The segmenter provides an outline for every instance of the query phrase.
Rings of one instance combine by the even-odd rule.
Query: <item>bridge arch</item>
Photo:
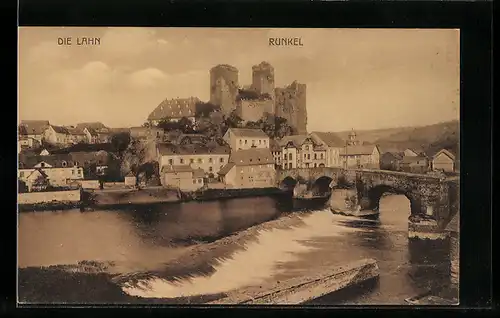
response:
[[[314,195],[322,195],[331,194],[331,189],[332,191],[331,185],[334,180],[332,177],[328,176],[321,176],[311,183],[311,190]]]
[[[360,198],[360,203],[361,209],[366,210],[374,210],[379,211],[380,205],[380,201],[383,195],[387,193],[398,195],[404,195],[408,199],[410,203],[410,207],[411,215],[415,215],[420,214],[421,210],[421,203],[419,198],[415,196],[415,194],[410,191],[396,187],[382,184],[383,185],[377,185],[367,190],[366,196]]]
[[[282,190],[289,192],[293,191],[298,182],[299,181],[290,176],[287,176],[280,182],[279,187]]]

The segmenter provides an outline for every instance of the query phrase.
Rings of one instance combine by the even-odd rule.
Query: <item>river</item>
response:
[[[289,214],[285,205],[274,197],[244,198],[217,201],[170,204],[143,209],[116,210],[81,212],[74,210],[66,211],[19,213],[18,266],[21,268],[76,264],[81,261],[91,261],[108,265],[107,271],[113,274],[121,274],[118,284],[125,294],[142,298],[173,298],[222,293],[245,286],[258,284],[271,280],[281,280],[310,273],[361,258],[373,258],[378,261],[380,276],[377,281],[315,300],[314,304],[406,304],[404,300],[444,284],[447,278],[448,253],[446,244],[439,241],[413,242],[408,239],[409,200],[403,196],[392,195],[381,198],[379,221],[372,221],[332,214],[328,209],[293,215],[301,224],[263,229],[251,237],[220,245],[218,240],[258,224],[275,219],[282,220]],[[334,192],[332,200],[343,200],[340,193]]]

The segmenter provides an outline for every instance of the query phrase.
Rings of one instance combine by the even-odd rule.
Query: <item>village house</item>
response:
[[[242,150],[254,148],[269,149],[270,145],[270,138],[265,132],[260,129],[236,128],[229,128],[226,132],[223,137],[224,141],[230,146],[232,151]]]
[[[404,150],[403,155],[405,157],[413,156],[414,157],[420,156],[422,153],[422,151],[420,150],[409,148],[408,148]]]
[[[281,169],[282,167],[282,149],[278,141],[271,139],[270,142],[270,150],[273,156],[275,164],[275,169]]]
[[[201,101],[196,97],[188,97],[190,98],[176,99],[166,99],[159,104],[150,114],[147,119],[151,125],[156,126],[162,121],[169,121],[176,122],[185,117],[190,120],[193,124],[195,123],[196,107]]]
[[[130,135],[131,139],[144,140],[156,140],[160,141],[163,140],[165,133],[163,129],[156,127],[131,127],[130,130]]]
[[[43,140],[48,143],[52,145],[68,145],[72,144],[72,137],[70,133],[66,127],[51,125],[44,132]]]
[[[84,130],[80,128],[70,127],[66,127],[70,136],[69,135],[69,140],[71,144],[85,143],[88,141],[87,136],[84,131]]]
[[[25,138],[31,138],[36,140],[40,143],[42,142],[45,131],[50,125],[49,121],[41,120],[22,120],[19,126],[19,135]]]
[[[326,164],[325,162],[326,167],[341,167],[342,163],[340,158],[340,154],[341,150],[345,147],[345,142],[337,134],[329,132],[313,132],[309,135],[314,141],[315,143],[319,144],[323,144],[326,148]]]
[[[219,176],[222,182],[227,186],[233,188],[266,188],[275,186],[275,164],[274,159],[269,149],[259,148],[252,148],[250,149],[240,150],[232,152],[229,163],[222,168],[219,172]]]
[[[450,151],[446,149],[442,149],[432,156],[431,167],[431,169],[436,171],[453,172],[455,171],[455,163],[456,157],[455,159],[455,154]]]
[[[427,157],[421,155],[417,156],[409,155],[411,156],[404,156],[400,162],[400,170],[405,172],[416,173],[425,173],[429,171],[429,162]]]
[[[327,147],[320,143],[315,142],[312,138],[306,135],[294,135],[290,136],[286,136],[279,141],[282,149],[282,169],[302,168],[325,167],[327,160]]]
[[[358,169],[380,169],[380,153],[376,145],[348,145],[342,150],[340,154],[343,167],[349,169],[349,168]]]
[[[19,160],[18,179],[28,184],[30,176],[37,169],[43,172],[48,180],[50,185],[59,187],[66,186],[73,180],[80,180],[84,178],[83,168],[77,165],[75,165],[70,155],[64,154],[57,154],[59,155],[36,156],[25,156],[23,155],[19,156]]]
[[[158,162],[160,167],[169,166],[178,166],[189,165],[194,169],[202,169],[208,177],[216,176],[220,169],[227,164],[230,154],[230,149],[227,145],[209,144],[208,145],[195,143],[191,144],[184,144],[180,145],[171,143],[158,143],[157,148],[157,152]]]
[[[106,175],[107,170],[110,168],[110,165],[119,164],[117,159],[112,161],[114,155],[103,150],[99,151],[87,151],[69,152],[69,155],[75,166],[81,167],[85,169],[92,168],[89,172],[93,177],[102,176]]]
[[[91,144],[99,143],[99,136],[98,132],[94,129],[85,127],[83,130],[84,134],[86,135],[87,141],[90,145]]]
[[[46,190],[50,183],[50,181],[48,176],[43,170],[39,169],[34,169],[34,170],[28,173],[27,177],[23,178],[23,180],[20,179],[24,184],[26,187],[24,191],[30,192],[37,191],[41,191]]]
[[[404,153],[392,151],[388,151],[383,153],[380,158],[380,169],[387,170],[395,171],[399,171],[401,168],[400,169],[400,164],[404,156]]]
[[[170,165],[166,166],[163,166],[161,170],[162,177],[161,182],[164,187],[171,187],[176,188],[182,191],[196,191],[204,186],[204,178],[205,172],[201,169],[196,169],[188,165]]]
[[[25,135],[19,135],[18,142],[18,148],[19,152],[24,149],[29,149],[38,148],[41,146],[41,142],[39,140],[32,137],[28,137]]]

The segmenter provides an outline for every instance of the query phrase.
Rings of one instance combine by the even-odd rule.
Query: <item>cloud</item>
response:
[[[169,77],[165,73],[160,70],[156,68],[148,68],[134,72],[128,76],[128,80],[130,85],[135,88],[150,88],[156,86],[167,79]]]

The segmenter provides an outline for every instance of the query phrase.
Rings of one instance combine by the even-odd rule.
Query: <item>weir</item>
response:
[[[379,275],[379,270],[377,262],[372,259],[365,259],[358,261],[349,263],[343,266],[332,269],[312,275],[290,279],[285,281],[272,283],[262,286],[255,286],[241,289],[231,292],[225,297],[209,303],[210,304],[272,304],[276,305],[283,304],[301,304],[340,290],[344,288],[377,278]]]

